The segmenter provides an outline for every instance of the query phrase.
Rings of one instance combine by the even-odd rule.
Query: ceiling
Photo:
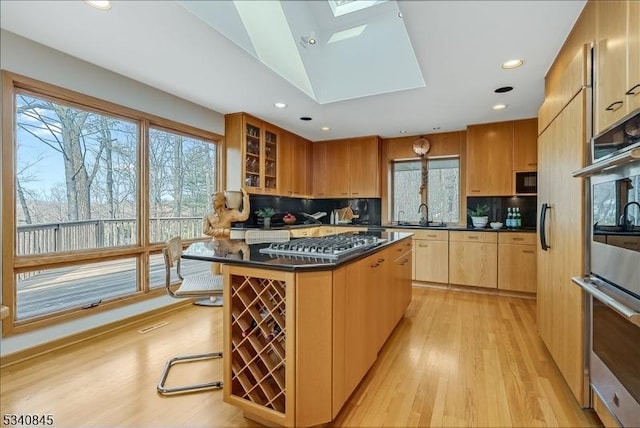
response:
[[[425,86],[365,96],[345,94],[340,101],[316,100],[206,23],[184,7],[185,2],[163,1],[116,1],[108,12],[94,9],[79,1],[17,1],[1,0],[0,5],[1,28],[224,114],[245,111],[314,141],[376,134],[386,138],[407,135],[427,134],[465,129],[465,125],[535,117],[543,99],[544,76],[585,4],[585,0],[563,1],[397,1]],[[343,77],[343,81],[355,86],[373,74],[363,62],[356,76]],[[499,65],[512,58],[523,58],[524,66],[513,70],[503,70]],[[392,67],[387,76],[401,75],[405,68],[394,61],[387,61]],[[514,91],[500,94],[493,91],[501,86],[514,86]],[[497,103],[508,104],[505,110],[494,111],[490,108]],[[383,57],[381,48],[369,49],[370,55]],[[272,105],[283,101],[288,107],[279,110]],[[300,121],[301,116],[312,117],[312,121]],[[314,8],[325,2],[313,1]],[[288,1],[292,5],[305,3]],[[379,46],[389,43],[383,39]]]

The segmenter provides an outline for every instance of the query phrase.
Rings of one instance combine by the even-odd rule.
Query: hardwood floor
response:
[[[565,426],[578,427],[601,426],[594,412],[580,409],[552,363],[535,330],[535,301],[531,300],[429,288],[414,288],[413,300],[405,316],[382,350],[377,361],[331,426],[486,426]],[[221,308],[190,307],[121,332],[75,345],[1,369],[0,406],[3,414],[52,414],[57,427],[247,427],[258,425],[244,418],[239,410],[222,402],[221,390],[163,398],[156,393],[156,385],[166,359],[177,354],[207,352],[222,349]],[[167,384],[222,378],[221,361],[204,361],[175,367]],[[161,326],[142,334],[138,330],[156,324]]]

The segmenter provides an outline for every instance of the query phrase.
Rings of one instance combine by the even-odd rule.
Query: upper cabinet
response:
[[[380,188],[379,165],[381,156],[380,151],[381,145],[378,136],[367,137],[330,141],[312,144],[313,148],[313,195],[317,198],[380,198]]]
[[[537,135],[538,121],[535,117],[531,119],[519,120],[514,122],[513,157],[513,171],[537,171]]]
[[[467,126],[466,174],[466,186],[467,196],[508,196],[523,192],[516,191],[515,173],[530,172],[534,175],[537,168],[537,118]]]
[[[512,121],[477,125],[471,125],[467,127],[466,174],[466,186],[467,196],[505,196],[513,194],[513,144],[514,126]]]
[[[278,193],[283,196],[296,197],[309,197],[312,193],[311,169],[309,167],[311,164],[311,142],[287,131],[282,131],[282,142],[280,152],[280,170],[278,175],[281,179]]]
[[[240,186],[244,187],[248,193],[278,195],[278,184],[280,140],[280,129],[249,115],[242,113],[236,113],[225,116],[225,139],[227,147],[227,188],[233,188]],[[239,169],[234,168],[234,161],[237,157],[240,163]],[[239,172],[240,180],[236,177]]]
[[[640,28],[639,23],[640,7],[637,1],[607,1],[597,3],[599,9],[597,15],[598,36],[596,49],[597,65],[595,104],[596,134],[601,133],[627,115],[640,107]]]

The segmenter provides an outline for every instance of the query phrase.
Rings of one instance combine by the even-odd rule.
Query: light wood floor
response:
[[[517,427],[546,426],[588,427],[600,425],[593,412],[580,409],[554,367],[535,330],[535,301],[439,289],[414,288],[414,298],[405,316],[381,352],[376,363],[335,420],[332,426],[450,426]],[[176,354],[207,352],[221,349],[221,308],[190,306],[170,315],[128,330],[73,346],[2,369],[0,381],[0,406],[2,414],[53,414],[56,427],[239,427],[256,426],[233,407],[222,402],[221,390],[164,398],[156,393],[156,384],[166,359]],[[168,383],[221,377],[221,363],[208,361],[176,368]],[[160,322],[169,323],[142,335],[137,330]]]

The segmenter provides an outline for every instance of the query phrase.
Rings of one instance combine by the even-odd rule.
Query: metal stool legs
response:
[[[202,360],[222,358],[222,352],[210,353],[175,357],[168,360],[161,375],[157,388],[158,393],[165,395],[190,392],[195,392],[207,390],[221,389],[223,385],[223,381],[216,381],[207,383],[172,387],[165,387],[165,383],[169,374],[170,369],[175,364]]]

